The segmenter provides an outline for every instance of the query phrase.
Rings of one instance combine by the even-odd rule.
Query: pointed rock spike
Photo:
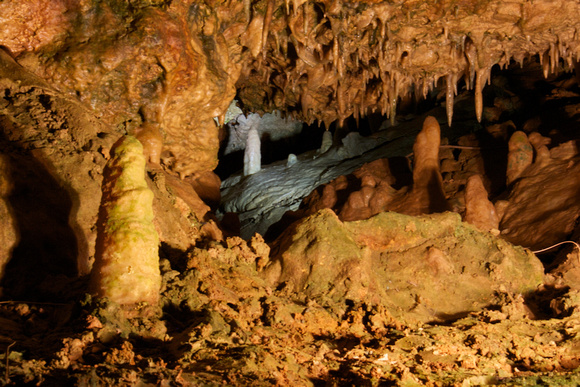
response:
[[[476,75],[475,86],[475,103],[476,117],[478,122],[481,122],[483,107],[482,91],[484,84],[485,80],[483,79],[485,75],[486,71],[479,70]]]
[[[446,92],[446,109],[448,124],[450,128],[452,124],[453,113],[454,95],[454,91],[455,83],[453,79],[454,75],[451,73],[447,75],[446,82],[447,89]]]

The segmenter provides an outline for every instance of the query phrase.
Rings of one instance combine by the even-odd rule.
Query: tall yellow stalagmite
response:
[[[106,297],[111,301],[125,305],[146,302],[154,305],[158,302],[161,283],[158,251],[159,239],[153,223],[153,192],[148,188],[145,178],[145,159],[142,145],[135,137],[125,136],[116,142],[111,151],[111,157],[103,173],[102,196],[98,219],[95,261],[90,280],[90,292],[98,297]]]

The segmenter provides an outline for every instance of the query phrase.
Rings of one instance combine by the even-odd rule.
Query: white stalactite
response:
[[[261,144],[259,135],[257,129],[253,126],[248,132],[248,134],[244,156],[244,175],[248,176],[260,171],[261,167],[261,153],[260,146]]]

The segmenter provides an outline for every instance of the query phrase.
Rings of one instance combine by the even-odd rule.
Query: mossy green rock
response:
[[[459,214],[447,213],[414,217],[390,212],[381,213],[367,220],[342,223],[331,210],[323,210],[297,223],[275,242],[273,260],[265,272],[272,285],[284,284],[286,288],[300,296],[318,300],[324,304],[326,300],[334,302],[347,299],[385,306],[392,315],[408,322],[444,321],[453,319],[491,304],[497,292],[528,293],[534,291],[543,279],[543,266],[532,253],[462,222]]]

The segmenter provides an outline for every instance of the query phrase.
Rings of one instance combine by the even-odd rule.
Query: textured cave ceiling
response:
[[[561,57],[567,66],[573,67],[578,54],[578,2],[568,1],[389,1],[380,2],[298,1],[282,3],[271,0],[258,3],[254,6],[249,26],[242,36],[242,43],[252,54],[246,59],[237,85],[242,101],[253,109],[289,111],[307,122],[317,120],[325,122],[327,129],[333,120],[341,122],[349,116],[360,117],[376,111],[388,116],[395,114],[398,99],[413,94],[417,97],[425,96],[443,77],[447,88],[448,121],[452,122],[453,100],[458,80],[463,79],[474,89],[477,119],[481,120],[482,104],[481,90],[490,77],[490,69],[496,64],[503,68],[513,60],[521,63],[527,55],[539,55],[546,74],[556,71]]]
[[[219,145],[218,132],[213,117],[223,118],[230,103],[236,94],[246,110],[260,112],[279,110],[309,123],[341,123],[348,117],[358,118],[377,111],[392,118],[400,98],[422,98],[436,85],[446,87],[448,119],[451,123],[457,83],[462,80],[475,92],[476,117],[480,119],[483,105],[481,93],[494,65],[505,66],[512,61],[521,62],[528,56],[538,56],[546,75],[562,68],[574,69],[579,53],[580,3],[568,0],[523,0],[357,1],[266,0],[224,1],[160,0],[104,1],[39,0],[30,2],[0,1],[0,43],[18,62],[63,92],[74,96],[93,108],[99,117],[121,132],[137,133],[146,126],[163,141],[162,164],[182,176],[199,174],[216,168]]]

